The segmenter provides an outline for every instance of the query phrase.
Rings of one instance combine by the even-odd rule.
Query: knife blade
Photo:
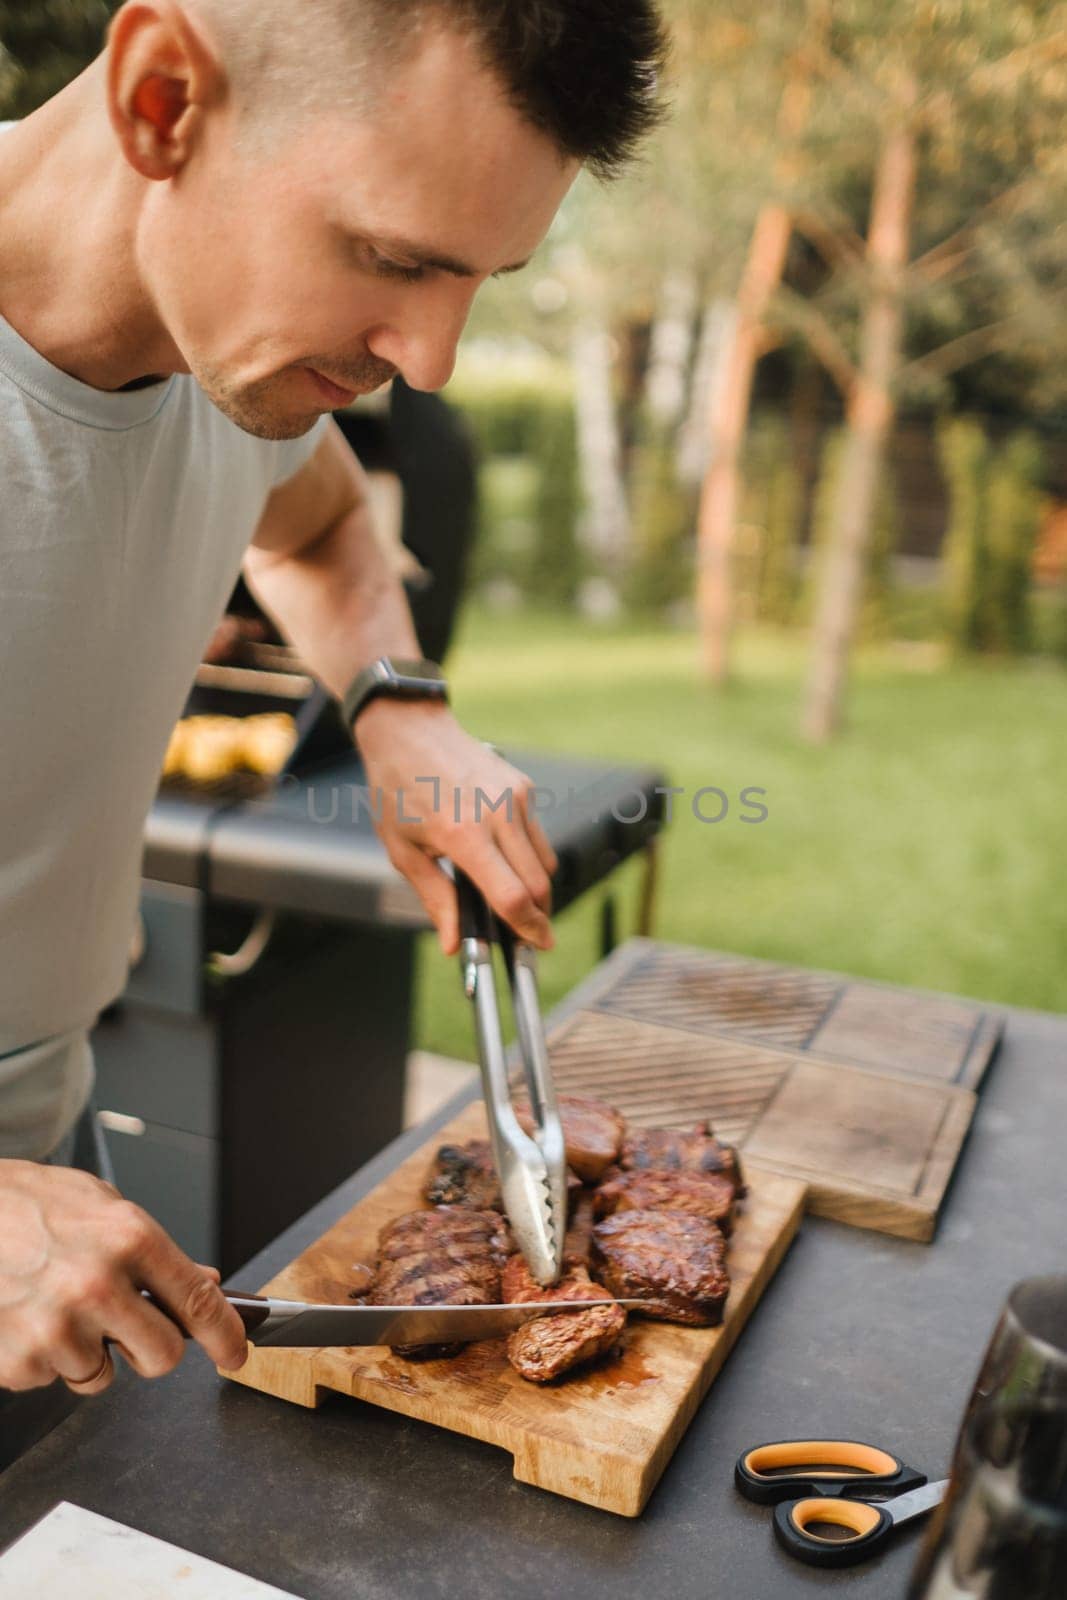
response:
[[[248,1338],[257,1347],[308,1347],[428,1344],[478,1341],[504,1336],[535,1317],[589,1309],[593,1304],[614,1303],[627,1308],[641,1308],[642,1301],[634,1299],[583,1300],[479,1305],[380,1306],[312,1304],[224,1291],[245,1325]]]

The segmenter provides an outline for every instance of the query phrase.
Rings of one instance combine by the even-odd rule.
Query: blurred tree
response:
[[[866,639],[884,637],[888,630],[893,596],[892,559],[896,545],[898,521],[893,487],[887,473],[880,480],[872,520],[872,536],[865,550],[861,574],[857,629]],[[809,615],[816,611],[827,564],[832,558],[836,515],[847,465],[848,427],[839,427],[827,432],[821,454],[812,517],[809,570],[805,607]]]

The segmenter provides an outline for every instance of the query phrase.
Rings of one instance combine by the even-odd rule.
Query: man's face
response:
[[[319,415],[380,386],[398,371],[414,389],[433,390],[447,382],[474,294],[488,275],[525,263],[542,239],[578,168],[529,125],[508,104],[468,42],[435,29],[413,61],[394,69],[365,117],[324,107],[263,157],[241,155],[229,112],[210,114],[192,156],[174,179],[149,188],[137,242],[141,271],[163,322],[192,374],[218,408],[249,433],[268,438],[294,438],[309,430]]]

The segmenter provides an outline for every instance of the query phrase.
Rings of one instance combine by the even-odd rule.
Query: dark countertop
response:
[[[826,1573],[792,1563],[774,1545],[768,1512],[739,1500],[732,1487],[732,1464],[742,1448],[773,1437],[837,1434],[878,1442],[935,1477],[943,1474],[978,1360],[1007,1289],[1022,1276],[1064,1268],[1065,1171],[1062,1131],[1067,1124],[1067,1018],[1012,1011],[933,1246],[919,1245],[810,1218],[668,1466],[643,1516],[631,1522],[513,1482],[506,1452],[358,1402],[335,1397],[315,1413],[223,1382],[196,1352],[169,1379],[146,1385],[125,1373],[106,1396],[89,1402],[2,1477],[0,1543],[4,1546],[65,1498],[314,1600],[396,1600],[462,1594],[469,1600],[551,1600],[564,1594],[618,1600],[695,1600],[718,1593],[744,1600],[836,1593],[867,1597],[902,1597],[919,1535],[913,1528],[866,1567]],[[258,1288],[457,1108],[455,1102],[437,1118],[401,1138],[250,1263],[234,1281]]]

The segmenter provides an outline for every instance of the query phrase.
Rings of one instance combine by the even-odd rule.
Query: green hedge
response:
[[[581,573],[578,521],[581,508],[573,395],[568,377],[540,367],[527,373],[462,372],[449,386],[448,397],[466,416],[481,452],[479,537],[473,568],[476,581],[505,576],[517,584],[528,600],[568,606],[573,603]]]
[[[1034,647],[1034,633],[1031,594],[1033,555],[1040,523],[1043,458],[1038,440],[1026,430],[1016,431],[997,449],[976,419],[961,417],[944,421],[937,432],[940,456],[949,491],[950,512],[943,553],[944,581],[944,631],[952,647],[959,653],[982,651],[1021,655]]]

